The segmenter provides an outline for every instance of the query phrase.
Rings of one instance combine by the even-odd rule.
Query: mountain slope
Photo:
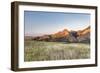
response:
[[[90,26],[81,31],[78,31],[78,41],[81,42],[90,42]]]
[[[82,30],[76,31],[70,31],[67,29],[65,29],[56,33],[53,34],[40,36],[32,38],[33,40],[42,41],[47,41],[60,42],[90,42],[90,26],[88,26],[88,27]]]
[[[90,26],[82,30],[77,31],[77,32],[79,36],[83,36],[87,34],[88,33],[90,33]]]
[[[60,31],[54,34],[52,34],[52,37],[55,38],[61,38],[65,37],[69,35],[69,31],[66,29],[62,30],[64,31]]]

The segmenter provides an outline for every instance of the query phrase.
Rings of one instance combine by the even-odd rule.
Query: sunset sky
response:
[[[78,30],[83,29],[89,26],[90,24],[90,14],[86,14],[85,12],[85,14],[81,13],[71,13],[55,12],[48,12],[32,11],[24,11],[24,22],[25,32],[25,36],[38,36],[46,34],[50,34],[60,31],[64,29],[73,30]]]

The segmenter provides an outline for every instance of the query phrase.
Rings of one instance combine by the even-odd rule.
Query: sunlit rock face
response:
[[[68,29],[65,29],[56,33],[51,34],[47,35],[39,36],[35,37],[31,37],[32,40],[43,41],[47,41],[51,42],[49,41],[54,42],[68,42],[72,43],[81,42],[90,43],[90,26],[86,28],[85,29],[76,31],[71,31],[73,30],[69,31]],[[30,37],[26,37],[29,39],[30,39]]]

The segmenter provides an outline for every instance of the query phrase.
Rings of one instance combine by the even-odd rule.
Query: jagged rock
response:
[[[78,42],[77,36],[78,38],[78,36],[76,31],[71,31],[69,34],[68,38],[68,42]]]

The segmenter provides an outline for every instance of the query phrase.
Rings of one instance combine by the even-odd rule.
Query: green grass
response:
[[[25,49],[24,53],[25,51],[24,60],[27,61],[38,61],[53,60],[64,60],[79,59],[85,59],[90,58],[90,46],[89,44],[81,43],[70,43],[56,42],[51,42],[37,41],[25,41]]]

